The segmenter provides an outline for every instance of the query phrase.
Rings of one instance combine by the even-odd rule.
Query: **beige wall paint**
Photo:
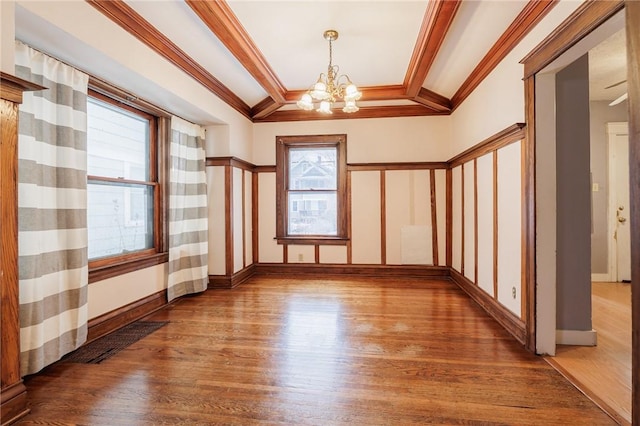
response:
[[[233,273],[237,272],[243,269],[243,262],[244,242],[242,232],[243,221],[242,212],[242,201],[243,197],[242,186],[242,170],[236,167],[232,168],[233,190],[232,198],[233,218],[232,222],[233,230]]]
[[[258,262],[262,263],[283,263],[283,253],[282,246],[278,245],[275,239],[276,233],[276,192],[275,173],[260,173],[258,187],[258,201],[259,205],[258,226],[259,232],[258,236],[259,256]]]
[[[352,210],[352,263],[357,264],[381,264],[381,221],[380,172],[376,171],[351,172]]]
[[[15,74],[14,46],[15,32],[15,25],[14,16],[15,4],[13,0],[2,0],[0,3],[0,70],[12,75]]]
[[[465,163],[463,175],[464,183],[464,215],[463,219],[464,233],[464,275],[473,282],[476,280],[475,273],[475,197],[474,193],[475,181],[474,175],[475,165],[473,161]]]
[[[208,273],[211,275],[225,275],[225,252],[226,248],[225,241],[225,219],[226,215],[225,210],[225,186],[224,167],[220,166],[206,166],[207,184],[208,212],[209,228],[208,255]]]
[[[490,295],[494,297],[493,278],[494,280],[493,265],[494,258],[493,249],[494,228],[493,187],[493,153],[489,153],[477,159],[478,211],[478,271],[477,282],[480,288]]]
[[[445,266],[446,264],[446,214],[447,208],[446,201],[446,170],[436,170],[435,173],[436,197],[436,206],[438,242],[438,265]]]
[[[244,243],[246,264],[250,266],[253,262],[253,231],[252,208],[253,210],[252,201],[252,172],[245,172],[245,192],[244,196],[245,208],[245,238]]]
[[[463,227],[462,206],[462,166],[459,166],[452,169],[452,266],[457,272],[462,272],[462,231]]]

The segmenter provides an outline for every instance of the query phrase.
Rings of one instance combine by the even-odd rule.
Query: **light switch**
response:
[[[592,186],[592,191],[594,192],[598,192],[599,190],[599,184],[597,183],[593,183]]]

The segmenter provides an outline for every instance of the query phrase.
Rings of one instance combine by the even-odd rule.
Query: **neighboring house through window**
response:
[[[277,212],[277,238],[279,243],[288,244],[345,244],[347,239],[346,157],[346,135],[318,135],[316,136],[280,136],[276,138]]]

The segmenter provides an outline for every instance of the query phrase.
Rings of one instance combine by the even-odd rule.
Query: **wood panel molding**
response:
[[[452,101],[445,97],[428,89],[421,87],[417,95],[412,99],[418,103],[434,110],[441,113],[445,113],[449,114],[452,110]]]
[[[429,2],[412,55],[404,81],[405,90],[407,95],[412,98],[417,97],[442,44],[459,7],[461,1],[457,0],[436,0]]]
[[[587,35],[601,24],[623,8],[625,2],[621,0],[614,1],[586,1],[582,4],[550,34],[527,55],[519,62],[524,64],[525,72],[524,78],[528,78],[541,70]]]
[[[241,169],[245,171],[253,172],[255,170],[256,166],[249,162],[236,157],[230,156],[224,157],[206,157],[205,162],[205,167],[214,166],[229,166]]]
[[[439,112],[422,105],[395,105],[397,106],[360,107],[359,111],[355,113],[344,113],[340,109],[334,110],[332,114],[319,114],[314,111],[306,111],[297,109],[285,110],[279,110],[265,117],[253,119],[255,123],[272,122],[307,121],[349,119],[383,118],[398,117],[449,115],[448,111]]]
[[[393,170],[426,170],[445,169],[449,166],[447,162],[389,162],[387,163],[353,163],[347,164],[347,169],[350,171],[370,171]]]
[[[101,1],[97,0],[85,0],[91,5],[115,23],[135,37],[161,56],[182,70],[247,118],[251,118],[250,113],[250,107],[241,99],[212,75],[203,67],[190,57],[168,38],[154,27],[133,9],[122,0]]]
[[[439,253],[438,234],[437,211],[436,179],[436,174],[434,169],[431,169],[429,175],[429,195],[431,211],[432,242],[432,256],[434,265],[439,265]]]
[[[475,89],[518,44],[548,13],[557,3],[558,0],[530,0],[524,8],[491,48],[467,78],[456,92],[451,99],[452,110],[458,108],[462,103]]]
[[[448,267],[428,265],[365,265],[343,264],[314,264],[290,263],[286,264],[266,263],[255,263],[255,275],[275,275],[290,276],[315,274],[323,276],[327,275],[344,276],[378,276],[391,277],[446,278],[450,276]]]
[[[168,252],[164,252],[137,258],[131,259],[121,263],[92,268],[89,272],[89,284],[91,284],[102,280],[143,269],[168,262]]]
[[[86,344],[138,320],[162,308],[167,305],[167,290],[165,289],[128,304],[90,320],[88,323],[88,336]]]
[[[524,139],[525,133],[525,123],[517,123],[499,132],[459,154],[449,160],[449,167],[452,168],[499,149],[514,142]]]
[[[262,53],[254,43],[225,0],[214,1],[206,1],[185,0],[189,6],[228,49],[241,64],[256,80],[261,85],[276,104],[284,105],[286,89],[275,73],[267,62]]]
[[[209,275],[208,289],[231,289],[236,287],[243,283],[252,277],[255,273],[255,264],[252,264],[235,273],[230,275]]]
[[[411,99],[406,93],[404,85],[383,85],[381,86],[374,86],[358,87],[362,94],[362,101],[380,101],[404,99]],[[286,102],[289,104],[296,103],[307,90],[289,90],[286,94]]]
[[[451,268],[451,279],[465,292],[483,309],[492,317],[509,333],[519,342],[524,345],[526,340],[526,332],[524,322],[476,285],[463,275]]]

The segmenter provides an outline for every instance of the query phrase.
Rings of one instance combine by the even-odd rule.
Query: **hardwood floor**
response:
[[[631,285],[627,283],[594,283],[592,285],[592,317],[593,327],[598,333],[598,343],[596,347],[565,346],[558,344],[556,357],[549,358],[550,363],[555,366],[581,389],[615,418],[621,424],[631,424]]]
[[[234,290],[211,290],[199,296],[185,298],[145,319],[171,321],[167,325],[98,365],[61,362],[26,380],[31,413],[21,424],[79,424],[102,425],[182,424],[389,425],[434,424],[604,425],[615,423],[541,358],[527,352],[450,281],[393,279],[283,279],[256,276]]]

